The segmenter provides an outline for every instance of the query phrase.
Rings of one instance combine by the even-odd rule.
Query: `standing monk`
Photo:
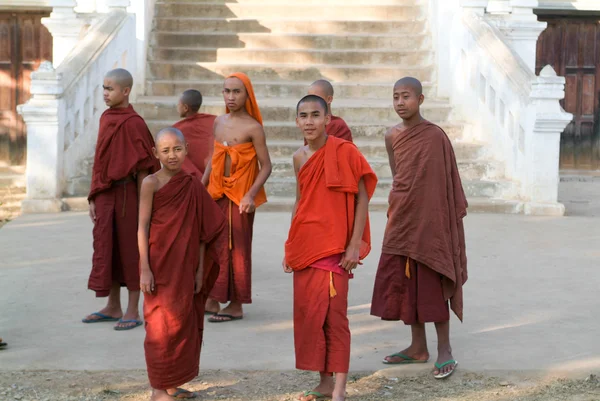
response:
[[[327,135],[334,136],[352,142],[353,140],[351,130],[343,119],[332,114],[331,105],[334,95],[334,89],[332,85],[329,81],[321,79],[316,81],[309,87],[308,94],[318,96],[324,99],[328,106],[328,111],[330,115],[330,121],[327,125],[326,129]],[[306,139],[305,144],[306,146]]]
[[[436,125],[423,119],[420,113],[420,106],[424,100],[421,83],[414,78],[407,77],[400,80],[394,85],[393,98],[394,108],[403,121],[387,131],[385,138],[394,183],[389,198],[388,220],[383,242],[383,247],[375,282],[371,314],[386,320],[400,320],[411,326],[412,342],[409,347],[384,359],[385,364],[401,364],[424,363],[429,359],[426,337],[425,323],[434,321],[438,340],[438,357],[435,364],[434,377],[439,379],[447,377],[453,373],[458,364],[453,358],[449,335],[449,314],[448,303],[462,322],[463,316],[463,285],[467,279],[467,271],[463,219],[466,215],[467,204],[451,143],[444,131]]]
[[[293,159],[297,180],[296,198],[289,235],[285,247],[284,272],[294,272],[294,337],[297,369],[320,372],[320,384],[315,388],[300,395],[299,400],[308,401],[329,397],[336,401],[344,400],[350,357],[350,333],[347,315],[348,285],[354,268],[370,251],[370,231],[368,221],[368,203],[375,190],[377,179],[370,166],[354,144],[326,134],[326,124],[330,118],[325,100],[319,96],[309,95],[299,101],[297,108],[297,124],[308,143],[295,153]],[[332,373],[336,374],[334,383]]]
[[[123,69],[115,69],[106,74],[103,84],[104,101],[109,108],[101,116],[92,174],[91,189],[88,198],[90,208],[89,213],[93,223],[93,265],[87,288],[96,292],[97,297],[108,297],[108,302],[105,308],[84,318],[83,323],[94,323],[106,321],[118,321],[114,330],[128,330],[143,324],[139,318],[139,256],[137,245],[138,196],[142,181],[147,175],[160,169],[160,165],[152,153],[154,142],[146,124],[129,103],[129,95],[134,82],[130,73]],[[120,294],[120,286],[126,286],[129,293],[129,303],[124,315],[121,307]]]
[[[184,162],[183,169],[194,171],[194,167],[202,175],[210,161],[210,155],[212,154],[214,141],[213,130],[214,123],[216,116],[211,114],[199,113],[203,98],[200,92],[194,89],[190,89],[183,92],[177,106],[177,111],[182,119],[172,126],[182,131],[188,145],[189,153],[186,157]]]
[[[233,73],[224,82],[223,94],[226,105],[226,114],[218,117],[215,121],[214,130],[214,151],[211,162],[204,173],[203,181],[207,186],[208,191],[223,211],[228,220],[228,240],[221,242],[219,258],[220,274],[206,306],[207,313],[215,313],[208,321],[215,323],[243,319],[242,304],[252,303],[251,290],[251,271],[252,233],[255,211],[257,207],[266,202],[266,194],[263,186],[271,172],[271,162],[264,133],[261,114],[256,101],[250,80],[244,73]],[[229,301],[229,305],[221,310],[219,303],[225,303]]]
[[[204,306],[218,273],[212,261],[210,244],[225,227],[225,219],[221,211],[198,178],[181,169],[188,149],[182,132],[175,128],[166,128],[157,133],[155,154],[163,166],[161,170],[145,179],[141,187],[138,243],[140,254],[141,288],[144,293],[144,316],[146,324],[146,336],[144,344],[149,381],[153,389],[152,401],[167,401],[176,398],[193,398],[195,394],[177,387],[194,379],[198,375],[204,323]]]

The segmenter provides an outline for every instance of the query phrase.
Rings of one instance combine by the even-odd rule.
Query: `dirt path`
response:
[[[348,400],[372,401],[389,400],[500,401],[595,401],[600,400],[600,382],[593,374],[584,380],[544,379],[533,379],[522,376],[517,380],[508,381],[498,378],[463,372],[458,373],[448,381],[436,381],[428,373],[410,377],[385,377],[378,373],[353,373],[348,388]],[[145,372],[140,370],[127,370],[114,372],[64,371],[0,371],[0,401],[92,401],[109,400],[144,401],[150,398]],[[198,400],[209,401],[217,400],[290,401],[296,399],[299,392],[314,382],[316,375],[307,372],[223,371],[202,372],[201,376],[186,387],[199,393]]]

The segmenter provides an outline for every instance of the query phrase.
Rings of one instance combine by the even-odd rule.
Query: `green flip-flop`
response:
[[[414,364],[425,363],[429,360],[419,360],[399,352],[394,354],[393,354],[386,357],[387,358],[396,358],[394,357],[402,358],[402,360],[397,362],[393,362],[387,361],[385,358],[382,362],[385,364],[393,364],[391,365],[400,364]]]
[[[315,396],[313,397],[311,401],[316,400],[320,400],[328,398],[329,397],[317,391],[305,391],[303,395],[303,397]]]
[[[454,364],[454,365],[453,369],[448,372],[444,373],[440,373],[434,376],[435,379],[444,379],[448,377],[453,374],[456,369],[459,363],[455,360],[451,359],[441,364],[435,363],[434,366],[439,370],[443,369],[446,365]]]

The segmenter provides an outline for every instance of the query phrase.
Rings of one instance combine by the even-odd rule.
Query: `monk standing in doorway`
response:
[[[140,282],[139,267],[139,255],[137,245],[138,197],[143,179],[150,173],[160,170],[160,164],[153,154],[154,141],[146,124],[129,103],[129,97],[133,82],[131,74],[125,69],[115,69],[106,74],[103,84],[104,101],[109,108],[101,115],[93,168],[91,189],[88,197],[90,218],[94,224],[93,233],[93,264],[87,287],[96,292],[96,297],[108,297],[108,302],[105,308],[84,318],[83,323],[94,323],[110,321],[118,321],[114,330],[129,330],[142,324],[139,314]],[[129,300],[126,312],[123,314],[120,297],[121,286],[126,286],[129,293]]]
[[[266,194],[263,187],[271,172],[271,163],[262,122],[262,117],[256,101],[250,80],[244,73],[233,73],[224,82],[223,95],[226,106],[226,113],[215,120],[214,131],[214,151],[211,162],[204,173],[203,180],[209,192],[223,211],[228,221],[228,232],[227,241],[221,241],[218,260],[220,273],[206,306],[206,313],[215,313],[208,320],[214,323],[227,322],[244,318],[242,305],[251,303],[252,230],[256,208],[266,202]],[[230,302],[225,308],[221,309],[219,304]]]
[[[450,342],[448,300],[452,309],[461,321],[463,317],[463,285],[467,279],[467,264],[463,223],[463,219],[466,215],[467,203],[450,140],[441,128],[423,118],[420,113],[420,106],[424,100],[421,83],[415,78],[407,77],[396,82],[393,91],[393,102],[395,110],[403,121],[390,129],[384,136],[394,183],[389,198],[388,220],[384,236],[382,252],[376,277],[372,301],[371,314],[386,320],[400,320],[411,326],[412,342],[408,348],[386,357],[383,362],[387,364],[402,364],[425,363],[429,358],[426,336],[425,323],[434,322],[437,333],[438,354],[433,376],[439,380],[450,376],[459,364],[453,357]]]

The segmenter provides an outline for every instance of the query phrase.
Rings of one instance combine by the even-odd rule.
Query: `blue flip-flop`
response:
[[[118,322],[121,323],[135,323],[134,325],[122,327],[118,326],[114,326],[114,330],[119,331],[124,331],[133,329],[143,324],[143,321],[135,319],[127,320],[119,319]]]
[[[121,318],[116,318],[99,312],[95,312],[90,315],[91,316],[97,316],[100,318],[98,319],[88,319],[86,318],[82,319],[83,324],[84,323],[88,323],[109,322],[113,322],[121,320],[119,319]]]

